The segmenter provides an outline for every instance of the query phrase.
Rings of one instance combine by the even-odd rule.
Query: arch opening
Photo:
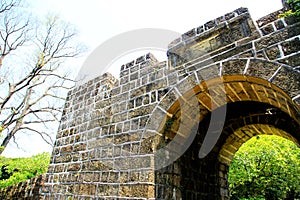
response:
[[[227,116],[224,128],[222,134],[214,148],[205,158],[201,159],[197,156],[204,139],[210,122],[210,113],[200,122],[196,137],[186,152],[177,160],[166,168],[156,171],[157,189],[156,188],[157,199],[203,199],[229,199],[229,193],[228,174],[231,160],[236,152],[242,144],[246,142],[252,137],[258,135],[277,135],[283,137],[292,141],[299,146],[300,136],[300,126],[292,118],[282,111],[277,110],[277,113],[272,115],[265,113],[269,109],[276,109],[268,104],[254,102],[235,102],[227,105]]]
[[[193,88],[181,97],[187,100],[195,95],[199,101],[200,108],[206,107],[198,112],[202,112],[198,120],[198,126],[197,133],[191,144],[181,157],[168,166],[155,172],[156,188],[156,199],[229,199],[228,173],[231,160],[239,147],[253,136],[263,134],[280,136],[290,140],[299,145],[300,137],[299,107],[279,88],[265,80],[253,77],[235,76],[234,78],[230,77],[222,77],[207,81]],[[185,134],[177,131],[179,129],[182,117],[187,114],[180,107],[177,101],[169,106],[168,116],[161,127],[159,131],[163,136],[160,141],[159,148],[163,148],[166,144],[170,143],[177,134]],[[215,144],[211,151],[202,159],[199,158],[198,153],[207,135],[212,134],[208,132],[210,123],[218,123],[218,121],[211,121],[212,112],[217,112],[225,107],[226,105],[226,119],[221,134],[217,139]],[[210,97],[212,93],[219,91],[221,87],[225,88],[226,100],[226,104],[218,104],[218,99],[207,99],[204,103],[203,95]],[[171,118],[172,123],[168,123]]]
[[[230,199],[239,199],[243,198],[250,199],[296,199],[300,197],[299,179],[300,173],[300,148],[293,142],[281,136],[276,135],[260,135],[254,136],[242,145],[235,154],[229,166],[228,178],[230,194]]]

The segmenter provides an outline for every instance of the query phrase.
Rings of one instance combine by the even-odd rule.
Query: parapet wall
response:
[[[193,29],[189,31],[184,34],[179,38],[173,41],[169,46],[168,52],[169,60],[169,64],[174,67],[181,65],[189,61],[197,59],[197,61],[206,60],[211,59],[211,57],[236,45],[240,46],[242,44],[259,37],[259,33],[256,28],[254,23],[251,18],[247,8],[240,8],[208,22],[203,25]]]
[[[244,16],[246,16],[246,18],[249,18],[249,13],[247,8],[241,8],[237,9],[232,12],[228,13],[213,20],[209,21],[202,25],[196,28],[194,28],[187,32],[183,34],[178,38],[171,42],[168,46],[170,50],[174,47],[178,46],[179,45],[188,44],[192,42],[195,42],[196,40],[201,41],[211,37],[213,35],[217,35],[215,34],[221,31],[224,27],[228,27],[232,22],[243,21]],[[246,35],[247,30],[244,30]]]
[[[33,178],[23,182],[18,183],[17,185],[11,186],[4,188],[0,188],[0,199],[21,199],[32,200],[36,200],[40,199],[40,195],[42,192],[42,188],[44,184],[45,178],[46,180],[45,175],[41,175],[41,176]]]

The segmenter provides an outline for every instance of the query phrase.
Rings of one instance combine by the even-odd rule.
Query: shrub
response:
[[[33,177],[39,176],[47,171],[50,159],[50,154],[48,153],[43,153],[27,158],[12,158],[0,157],[0,186],[1,188],[16,184],[20,182],[24,181]]]
[[[242,145],[235,155],[230,166],[229,173],[229,180],[231,199],[281,199],[289,197],[296,198],[300,198],[300,148],[292,142],[279,136],[262,135],[251,138],[249,141]]]
[[[299,18],[300,18],[300,0],[288,0],[287,2],[290,8],[290,10],[289,10],[284,13],[279,15],[279,17],[285,17],[293,15]]]

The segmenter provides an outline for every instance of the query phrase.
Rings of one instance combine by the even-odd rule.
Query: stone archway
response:
[[[300,140],[300,120],[299,116],[300,112],[299,107],[283,90],[266,80],[257,77],[238,75],[224,75],[224,76],[208,80],[203,82],[189,90],[183,95],[177,98],[165,112],[165,116],[157,130],[160,135],[160,139],[156,139],[157,149],[164,148],[168,150],[177,150],[169,147],[175,137],[181,137],[183,142],[192,136],[192,141],[188,143],[179,144],[177,139],[178,149],[186,151],[176,154],[179,158],[175,160],[169,165],[156,171],[156,198],[159,199],[229,199],[229,193],[227,176],[230,163],[235,153],[241,145],[255,135],[262,134],[272,134],[284,137],[298,144]],[[216,138],[215,143],[211,150],[201,159],[199,159],[199,150],[205,143],[206,137]],[[168,101],[175,98],[175,93],[170,92],[168,97],[161,101],[159,108],[161,112],[166,106]],[[226,111],[226,118],[219,118],[220,121],[212,120],[211,117],[214,112],[221,114]],[[211,124],[219,124],[223,125],[219,135],[216,134],[218,130],[210,129]],[[191,134],[191,133],[196,130],[196,135]],[[184,145],[190,145],[184,149]],[[194,103],[197,98],[197,104]],[[157,163],[161,160],[155,160]],[[199,115],[195,114],[198,111]]]
[[[300,129],[299,122],[293,119],[286,113],[277,108],[264,103],[254,102],[236,102],[228,105],[228,113],[225,125],[220,138],[214,149],[218,153],[217,160],[219,168],[218,171],[220,194],[222,199],[226,199],[229,195],[228,174],[230,165],[233,158],[240,146],[256,135],[276,135],[287,139],[293,142],[299,146],[300,136]]]

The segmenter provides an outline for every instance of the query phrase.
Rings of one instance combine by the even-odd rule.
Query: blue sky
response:
[[[149,1],[139,0],[112,0],[108,1],[100,0],[87,0],[83,1],[71,0],[28,0],[30,6],[29,11],[38,16],[42,17],[50,13],[59,15],[63,19],[75,25],[79,32],[79,40],[88,47],[88,51],[86,55],[71,63],[75,71],[79,71],[80,67],[87,57],[95,48],[114,36],[130,30],[145,28],[160,28],[183,33],[208,21],[240,7],[248,7],[252,16],[255,20],[256,19],[281,8],[281,0],[223,0],[205,1],[187,0],[183,1],[175,0],[153,0]],[[37,137],[29,136],[19,137],[21,149],[12,144],[7,148],[4,155],[12,157],[27,156],[45,151],[51,152],[51,147]],[[128,55],[122,58],[112,65],[118,70],[120,65],[137,57],[132,58]],[[165,54],[158,53],[159,59],[163,59]],[[139,53],[144,55],[144,52]]]

